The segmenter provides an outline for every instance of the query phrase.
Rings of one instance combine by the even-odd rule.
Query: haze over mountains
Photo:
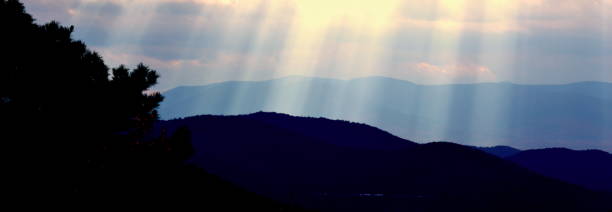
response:
[[[228,82],[199,86],[181,86],[163,93],[166,98],[159,109],[162,119],[169,119],[204,114],[245,114],[261,111],[270,111],[302,116],[323,117],[360,122],[375,126],[401,137],[419,142],[440,141],[450,141],[463,144],[479,146],[507,145],[522,149],[553,147],[565,147],[575,149],[599,149],[612,152],[612,95],[612,83],[588,82],[560,85],[520,85],[508,83],[459,84],[451,85],[420,85],[405,81],[380,77],[361,78],[352,80],[340,80],[320,78],[288,77],[275,80],[252,82]]]

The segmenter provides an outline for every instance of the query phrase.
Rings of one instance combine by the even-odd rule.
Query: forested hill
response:
[[[338,211],[395,211],[399,210],[468,211],[604,211],[611,208],[610,196],[539,175],[513,163],[470,147],[449,143],[417,144],[394,137],[375,128],[355,123],[318,118],[295,117],[273,113],[256,113],[251,115],[229,116],[215,116],[205,115],[160,122],[156,129],[165,129],[170,132],[182,125],[192,130],[194,148],[196,153],[191,162],[223,178],[268,197],[309,208]],[[357,139],[356,145],[351,145],[352,139]]]

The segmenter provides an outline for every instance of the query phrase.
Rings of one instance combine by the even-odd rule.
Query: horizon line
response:
[[[215,85],[227,83],[259,83],[283,80],[294,78],[315,79],[323,80],[340,81],[346,82],[351,81],[367,79],[375,79],[377,78],[390,80],[399,81],[406,83],[413,84],[419,86],[451,86],[472,85],[495,84],[508,84],[520,86],[563,86],[580,84],[591,83],[608,84],[612,85],[612,82],[602,81],[596,81],[592,80],[588,81],[581,81],[561,83],[544,83],[540,84],[536,83],[519,83],[508,81],[475,82],[473,83],[417,83],[412,81],[391,77],[379,75],[375,75],[362,77],[346,78],[321,77],[317,76],[295,75],[286,75],[288,76],[274,77],[276,78],[257,80],[233,80],[219,81],[201,84],[180,85],[170,88],[162,90],[155,90],[162,93],[178,88],[183,87],[198,87]]]

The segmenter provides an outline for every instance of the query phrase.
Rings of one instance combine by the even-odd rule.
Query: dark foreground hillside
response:
[[[174,210],[190,210],[195,209],[199,211],[269,211],[276,212],[299,211],[307,211],[302,208],[281,203],[246,190],[209,173],[202,169],[194,166],[158,166],[154,168],[144,168],[140,165],[129,170],[99,172],[99,176],[87,178],[95,181],[84,185],[69,202],[61,202],[65,206],[76,204],[85,204],[89,209],[122,206],[136,206],[142,209],[155,209],[166,208]]]
[[[291,117],[286,115],[267,113],[257,113],[243,116],[200,116],[161,122],[157,129],[165,128],[169,133],[181,125],[191,128],[196,153],[191,162],[210,172],[250,190],[281,201],[323,211],[546,211],[606,211],[612,208],[612,198],[606,194],[594,192],[580,187],[543,177],[513,163],[472,148],[450,143],[433,143],[420,145],[407,141],[399,141],[396,137],[377,129],[354,123],[321,119]],[[400,149],[383,148],[388,145],[401,145]],[[356,145],[350,145],[351,138],[359,140]],[[360,134],[359,138],[355,138],[354,133]],[[380,148],[368,148],[376,145]]]

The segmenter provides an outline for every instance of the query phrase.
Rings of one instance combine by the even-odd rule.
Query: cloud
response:
[[[82,40],[113,63],[135,64],[142,61],[158,68],[164,77],[162,84],[169,87],[184,84],[197,84],[193,79],[204,82],[251,77],[267,77],[296,74],[347,78],[371,75],[384,75],[424,83],[492,81],[496,80],[535,83],[555,83],[576,80],[612,80],[612,74],[604,74],[612,65],[603,61],[612,55],[611,25],[612,0],[514,0],[391,0],[383,2],[371,0],[310,0],[306,3],[300,0],[23,0],[27,9],[40,23],[55,20],[76,27],[75,38]]]
[[[497,80],[495,73],[489,68],[485,66],[473,64],[457,64],[437,65],[426,62],[419,62],[417,63],[409,63],[402,66],[401,65],[403,78],[413,79],[413,80],[421,83],[430,84],[462,83],[485,82],[492,82]]]
[[[608,0],[589,0],[585,1],[565,0],[516,0],[512,1],[496,0],[413,0],[406,1],[399,16],[399,27],[423,27],[446,31],[469,30],[490,33],[515,32],[531,32],[543,30],[579,30],[587,28],[598,28],[603,24],[609,25],[609,18],[606,14],[612,11],[612,2]]]
[[[163,2],[165,3],[160,3],[156,11],[157,14],[163,14],[173,16],[198,16],[201,11],[203,5],[195,2]]]
[[[181,85],[198,85],[209,83],[236,80],[262,80],[274,78],[279,76],[275,69],[279,64],[279,56],[275,55],[257,55],[245,53],[228,51],[222,51],[204,54],[201,57],[189,59],[182,58],[170,59],[161,59],[141,54],[137,51],[128,51],[124,49],[115,49],[120,47],[105,47],[96,50],[102,54],[104,59],[109,66],[115,67],[121,64],[126,64],[131,65],[142,62],[161,73],[162,79],[156,87],[155,90],[166,90]]]

